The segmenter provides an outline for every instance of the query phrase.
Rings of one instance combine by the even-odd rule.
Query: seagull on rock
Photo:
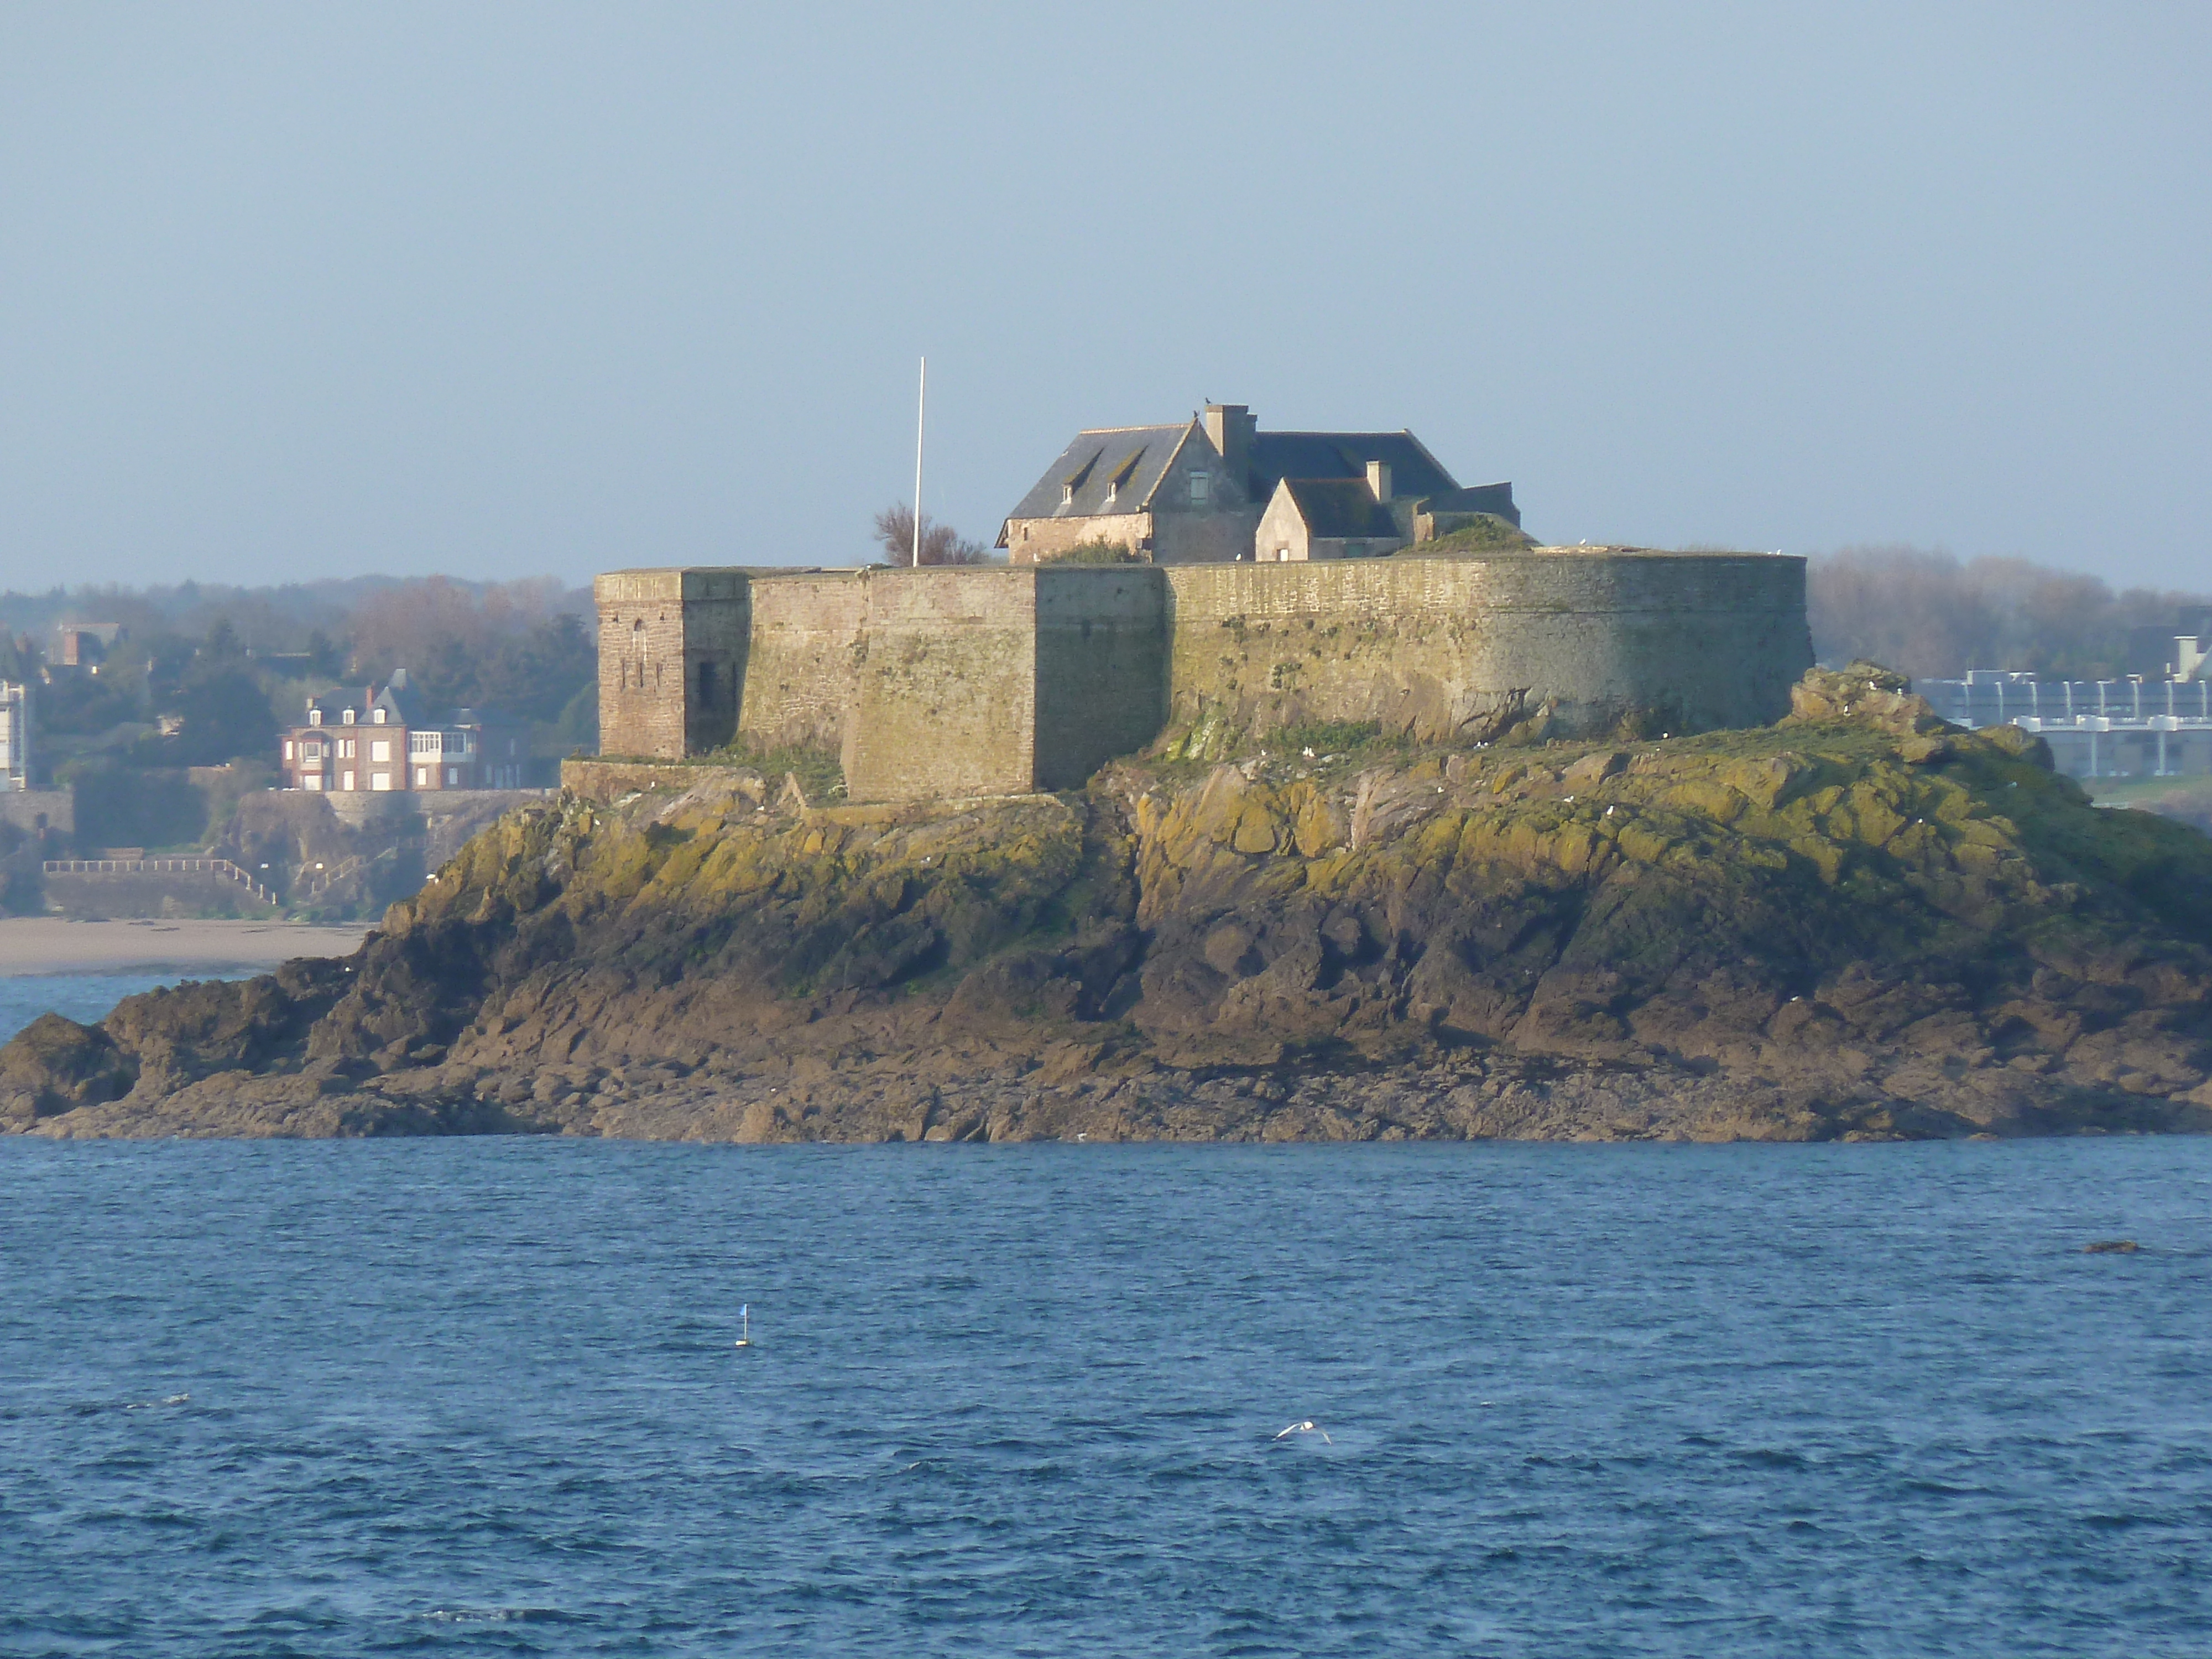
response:
[[[1279,1442],[1294,1434],[1310,1433],[1319,1433],[1325,1444],[1334,1444],[1325,1430],[1322,1430],[1313,1419],[1307,1419],[1289,1425],[1273,1437],[1274,1442]]]

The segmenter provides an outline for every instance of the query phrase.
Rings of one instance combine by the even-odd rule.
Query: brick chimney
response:
[[[1247,405],[1210,404],[1205,405],[1202,419],[1206,436],[1223,458],[1226,472],[1240,493],[1248,491],[1252,443],[1256,424]]]
[[[1366,464],[1367,482],[1371,493],[1377,503],[1388,503],[1392,498],[1392,471],[1389,463],[1379,459],[1369,459]]]

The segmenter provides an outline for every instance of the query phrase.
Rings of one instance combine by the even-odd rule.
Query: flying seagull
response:
[[[1319,1428],[1316,1423],[1310,1419],[1288,1425],[1273,1437],[1274,1441],[1279,1442],[1293,1434],[1301,1433],[1319,1433],[1325,1443],[1333,1445],[1333,1441],[1325,1431]]]

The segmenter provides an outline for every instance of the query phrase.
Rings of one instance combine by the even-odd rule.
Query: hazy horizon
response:
[[[1708,8],[1662,20],[1640,9],[1228,8],[1037,16],[988,7],[745,14],[699,8],[125,9],[44,4],[0,13],[0,588],[433,572],[485,580],[667,562],[847,563],[867,556],[870,516],[912,493],[915,359],[930,356],[929,512],[983,541],[1078,427],[1178,420],[1207,398],[1249,403],[1264,427],[1411,428],[1463,483],[1512,478],[1530,530],[1547,539],[1821,550],[1890,541],[2035,560],[2129,584],[2201,587],[2206,512],[2196,479],[2212,428],[2206,100],[2212,19],[2164,9]]]

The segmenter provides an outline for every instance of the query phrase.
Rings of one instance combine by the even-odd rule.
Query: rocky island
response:
[[[2151,815],[2099,811],[2014,727],[1971,734],[1944,726],[1897,677],[1862,664],[1807,675],[1777,726],[1659,738],[1434,742],[1318,726],[1226,747],[1188,727],[1063,793],[927,804],[810,805],[803,779],[729,763],[662,767],[514,812],[471,842],[348,957],[131,997],[92,1027],[47,1015],[0,1050],[0,1127],[50,1135],[348,1135],[516,1132],[757,1141],[1461,1138],[1815,1139],[2188,1130],[2212,1127],[2212,841]]]

